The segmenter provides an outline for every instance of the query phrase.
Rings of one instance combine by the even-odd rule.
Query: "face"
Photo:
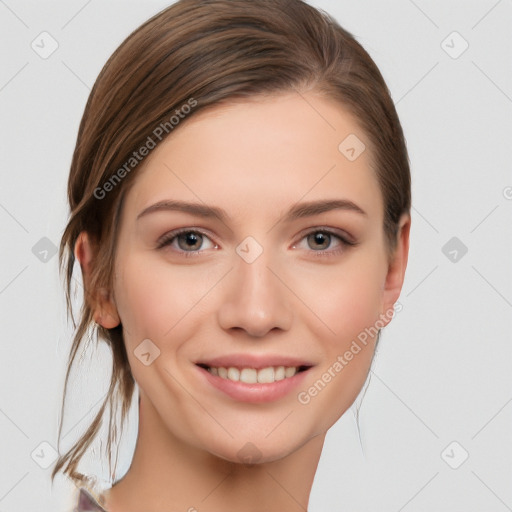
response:
[[[129,361],[144,400],[150,401],[168,432],[180,441],[230,461],[240,462],[249,441],[261,462],[281,459],[328,429],[351,406],[365,382],[374,352],[377,329],[387,324],[401,287],[405,265],[404,257],[391,266],[387,255],[383,225],[383,199],[371,164],[370,143],[354,119],[338,104],[312,93],[301,95],[291,93],[232,104],[195,114],[150,153],[126,196],[119,230],[112,305],[122,324]],[[368,148],[357,156],[361,146],[338,146],[352,133]]]

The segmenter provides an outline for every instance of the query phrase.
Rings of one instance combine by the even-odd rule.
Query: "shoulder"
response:
[[[99,502],[101,498],[99,496],[95,496],[89,491],[86,488],[82,487],[79,490],[78,501],[77,505],[73,512],[109,512],[101,506]]]

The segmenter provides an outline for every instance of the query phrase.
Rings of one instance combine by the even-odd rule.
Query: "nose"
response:
[[[229,280],[224,291],[221,304],[217,311],[219,325],[226,330],[242,330],[252,337],[262,337],[273,330],[289,330],[292,324],[293,316],[290,301],[290,292],[280,279],[279,273],[271,268],[265,250],[255,261],[248,263],[241,258],[235,259],[235,267],[227,276]]]

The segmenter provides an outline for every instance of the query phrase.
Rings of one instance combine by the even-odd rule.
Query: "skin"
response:
[[[389,258],[383,228],[383,199],[372,165],[369,141],[356,122],[340,105],[311,91],[303,94],[285,93],[215,107],[189,118],[149,154],[127,195],[122,214],[112,294],[98,291],[95,320],[108,329],[122,323],[130,365],[140,390],[138,439],[132,463],[126,475],[105,495],[108,512],[223,511],[305,511],[327,431],[354,402],[368,375],[377,339],[372,336],[352,360],[306,405],[299,402],[296,395],[312,386],[356,340],[359,334],[389,313],[400,294],[408,257],[410,217],[404,213],[400,221],[396,250]],[[301,386],[277,401],[266,403],[238,403],[198,378],[197,359],[239,353],[295,355],[315,363]],[[230,217],[225,222],[166,209],[136,218],[144,208],[166,198],[222,207]],[[284,214],[297,202],[347,198],[367,213],[338,209],[285,223]],[[187,243],[176,238],[168,246],[157,249],[158,238],[180,227],[203,231],[191,257],[185,257]],[[354,161],[349,161],[337,148],[349,134],[356,134],[368,148]],[[85,231],[74,248],[86,279],[91,270],[93,251]],[[249,264],[234,250],[249,235],[264,249],[256,260]],[[151,339],[161,353],[148,367],[133,353],[143,339]],[[354,246],[346,245],[334,235],[324,241],[306,235],[328,228],[357,242]],[[256,447],[260,459],[254,464],[243,464],[238,453],[249,441]],[[379,327],[390,322],[387,316]]]

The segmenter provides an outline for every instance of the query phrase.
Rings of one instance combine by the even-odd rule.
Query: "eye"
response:
[[[157,243],[157,248],[161,249],[167,246],[171,247],[177,252],[187,256],[201,252],[199,249],[205,249],[218,248],[205,233],[196,230],[188,229],[183,229],[168,233],[159,239]],[[210,244],[206,243],[207,247],[204,247],[206,240]]]
[[[348,246],[353,246],[357,244],[353,241],[348,239],[348,236],[343,236],[328,229],[318,228],[309,232],[300,240],[299,244],[295,244],[292,248],[312,249],[316,256],[331,255],[336,255],[341,253]],[[304,242],[306,243],[306,247],[304,247]]]

